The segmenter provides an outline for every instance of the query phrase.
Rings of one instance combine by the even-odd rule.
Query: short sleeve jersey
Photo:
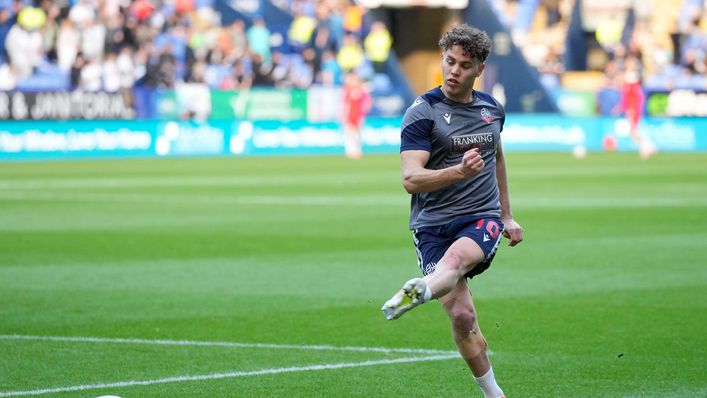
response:
[[[505,120],[505,113],[503,108],[491,95],[474,90],[472,103],[457,103],[447,98],[438,87],[415,99],[414,103],[406,110],[401,128],[401,152],[409,150],[423,150],[431,153],[425,168],[437,170],[460,164],[464,153],[473,148],[478,148],[485,163],[484,168],[480,174],[472,178],[463,180],[433,192],[413,194],[411,200],[410,229],[416,229],[422,227],[443,225],[463,216],[500,217],[500,208],[498,187],[496,177],[496,156],[500,143],[500,136]]]

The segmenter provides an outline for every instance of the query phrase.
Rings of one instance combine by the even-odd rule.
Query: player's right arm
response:
[[[401,130],[401,154],[403,187],[411,194],[435,191],[465,179],[476,176],[483,170],[484,162],[477,149],[472,149],[464,154],[462,160],[459,164],[443,169],[430,169],[426,168],[432,149],[432,132],[434,128],[434,122],[433,109],[422,97],[418,97],[405,113]]]
[[[477,149],[473,149],[464,153],[462,160],[459,164],[447,168],[436,170],[427,169],[425,166],[429,160],[430,152],[423,150],[408,150],[401,152],[402,173],[403,185],[407,192],[412,194],[417,193],[432,192],[468,178],[476,176],[483,170],[484,162]]]

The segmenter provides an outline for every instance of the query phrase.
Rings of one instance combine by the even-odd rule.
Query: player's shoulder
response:
[[[437,87],[415,98],[415,99],[406,111],[406,117],[422,118],[420,117],[432,118],[432,114],[434,105],[440,102],[445,98],[439,87]]]
[[[482,91],[474,90],[474,93],[477,99],[481,104],[492,107],[497,108],[502,112],[505,112],[503,107],[498,100],[497,100],[491,95]]]
[[[417,97],[413,102],[408,109],[416,109],[416,108],[429,110],[436,104],[440,102],[444,99],[444,95],[439,87],[437,87]]]
[[[443,101],[445,97],[440,87],[438,86],[428,91],[427,93],[423,94],[416,99],[416,101],[420,101],[425,103],[431,107],[438,103]]]

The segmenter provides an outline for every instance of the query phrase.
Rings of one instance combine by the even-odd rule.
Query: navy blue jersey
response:
[[[445,225],[461,216],[500,217],[499,195],[496,177],[496,155],[500,142],[500,136],[505,119],[505,113],[501,105],[490,95],[474,90],[472,103],[459,103],[446,98],[440,88],[438,87],[417,98],[405,113],[401,129],[401,152],[408,150],[423,150],[431,153],[425,168],[437,170],[460,164],[464,153],[473,148],[478,148],[485,164],[481,173],[473,178],[466,179],[433,192],[413,194],[411,200],[410,229],[416,229],[422,227]]]

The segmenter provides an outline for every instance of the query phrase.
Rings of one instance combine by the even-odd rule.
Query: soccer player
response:
[[[622,77],[621,94],[621,108],[629,124],[631,138],[635,143],[638,148],[639,154],[641,158],[646,159],[652,156],[655,152],[655,145],[646,137],[642,137],[639,130],[645,104],[645,96],[641,84],[641,68],[639,59],[634,56],[629,56],[624,63],[624,73]]]
[[[417,98],[406,112],[401,129],[401,153],[403,184],[406,190],[412,194],[410,224],[423,278],[410,279],[381,309],[388,319],[396,319],[409,310],[432,299],[439,299],[451,323],[454,340],[486,398],[504,397],[496,381],[486,352],[487,344],[480,329],[467,280],[489,268],[502,235],[510,239],[509,245],[514,246],[523,240],[523,229],[513,218],[509,199],[505,160],[500,135],[505,119],[504,109],[492,96],[472,89],[474,82],[484,70],[484,63],[491,50],[491,43],[487,33],[462,23],[453,27],[443,35],[439,43],[443,51],[441,63],[443,80],[442,85]]]
[[[361,129],[367,114],[370,110],[372,105],[372,99],[362,80],[355,71],[350,71],[346,76],[343,92],[343,121],[345,137],[345,152],[348,157],[352,159],[358,159],[362,157]]]

